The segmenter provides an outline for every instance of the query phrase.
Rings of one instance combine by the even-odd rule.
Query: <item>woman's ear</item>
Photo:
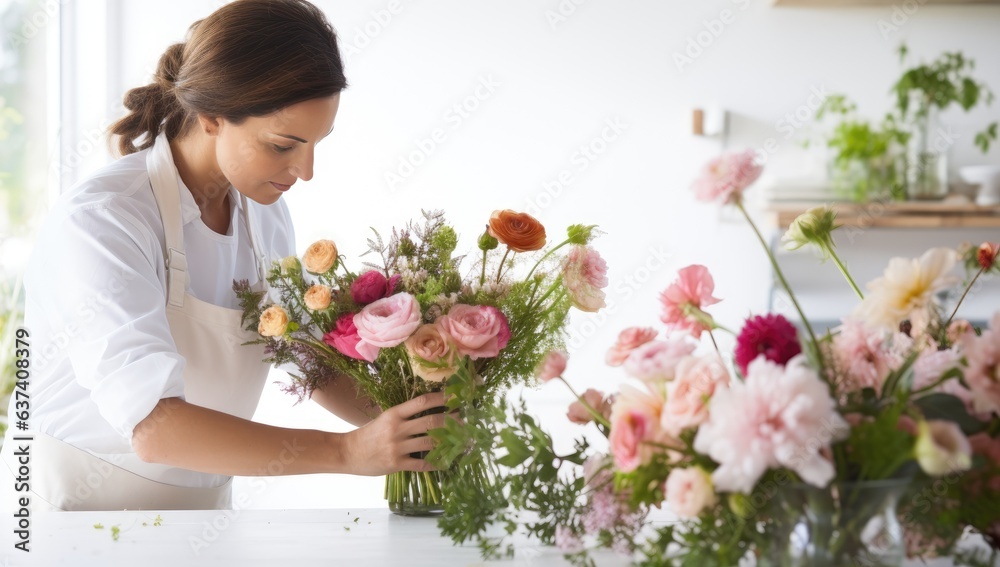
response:
[[[204,133],[210,136],[214,136],[218,135],[221,125],[221,120],[216,117],[207,116],[199,113],[197,119],[200,127]]]

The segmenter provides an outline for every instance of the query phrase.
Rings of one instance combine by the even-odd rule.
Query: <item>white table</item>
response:
[[[387,509],[334,509],[330,510],[269,510],[122,512],[70,512],[36,515],[32,518],[30,554],[12,549],[10,522],[2,519],[0,562],[1,566],[136,566],[140,567],[179,566],[281,566],[437,567],[483,565],[478,549],[471,546],[456,547],[438,534],[436,519],[403,517],[390,514]],[[568,565],[557,549],[522,539],[517,541],[517,553],[515,559],[489,563],[509,565]],[[599,566],[625,566],[629,561],[609,551],[603,551],[594,556]],[[936,560],[925,565],[936,567],[951,565],[947,560]],[[112,526],[120,529],[118,540],[112,538]],[[158,514],[163,519],[159,526],[153,524]]]

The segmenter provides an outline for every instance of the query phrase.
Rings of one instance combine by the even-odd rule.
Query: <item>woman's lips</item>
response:
[[[286,185],[273,182],[270,184],[280,191],[284,192],[290,189],[291,185]]]

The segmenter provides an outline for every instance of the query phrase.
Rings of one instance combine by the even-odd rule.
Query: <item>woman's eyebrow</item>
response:
[[[307,143],[307,141],[301,138],[292,135],[276,133],[275,135],[289,139],[290,139],[303,143]]]

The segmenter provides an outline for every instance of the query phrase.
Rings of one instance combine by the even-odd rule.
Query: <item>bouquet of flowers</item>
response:
[[[423,212],[423,221],[392,232],[387,242],[375,230],[367,251],[380,260],[362,264],[362,273],[351,272],[333,241],[323,239],[311,245],[301,258],[289,257],[275,263],[266,279],[279,300],[270,304],[263,293],[251,290],[246,281],[234,283],[248,330],[256,330],[266,346],[267,362],[293,365],[297,370],[288,389],[302,399],[338,380],[352,379],[359,391],[383,410],[428,392],[442,389],[452,375],[461,374],[473,384],[467,398],[488,406],[508,388],[531,378],[534,366],[551,349],[560,347],[570,307],[593,312],[603,307],[606,265],[596,250],[588,245],[596,233],[594,226],[572,225],[566,239],[546,251],[546,228],[528,214],[495,210],[477,244],[481,255],[467,273],[462,273],[463,256],[455,256],[459,237],[440,211]],[[431,473],[400,472],[387,476],[386,496],[392,509],[400,513],[421,513],[439,510],[443,499],[441,484],[448,474],[438,471]],[[524,278],[513,278],[514,267],[540,251]],[[462,472],[481,480],[489,471],[478,468]]]
[[[452,450],[473,443],[498,471],[491,492],[471,509],[452,502],[458,523],[442,517],[442,528],[457,541],[477,540],[488,555],[503,552],[505,537],[490,536],[489,526],[499,523],[511,534],[520,528],[564,550],[577,564],[593,564],[587,551],[606,546],[631,554],[640,551],[645,565],[733,566],[753,557],[759,565],[793,566],[900,565],[904,557],[951,556],[970,565],[993,565],[1000,545],[1000,311],[985,331],[955,317],[959,305],[944,310],[938,293],[959,283],[950,274],[960,257],[953,249],[934,248],[918,259],[892,258],[883,276],[870,282],[863,293],[837,255],[832,233],[839,227],[829,207],[814,208],[796,219],[783,237],[788,248],[814,247],[841,270],[860,301],[839,327],[818,336],[801,309],[770,250],[742,203],[742,194],[761,174],[752,152],[725,155],[711,162],[694,186],[698,198],[739,208],[759,239],[799,316],[800,328],[778,313],[752,315],[735,335],[734,352],[721,351],[715,334],[728,332],[711,315],[715,282],[705,265],[687,266],[660,296],[665,335],[650,326],[624,329],[606,355],[608,365],[622,368],[629,379],[614,396],[591,390],[576,395],[568,419],[595,427],[607,440],[608,452],[594,451],[581,439],[569,454],[556,454],[552,440],[520,405],[502,414],[497,407],[471,414],[464,437],[453,427]],[[970,273],[960,303],[982,274],[996,270],[999,245],[986,243],[965,254]],[[536,370],[541,380],[565,383],[566,354],[553,350]],[[959,543],[969,530],[983,535],[992,548],[969,549]],[[676,521],[654,522],[654,507],[672,513]]]

